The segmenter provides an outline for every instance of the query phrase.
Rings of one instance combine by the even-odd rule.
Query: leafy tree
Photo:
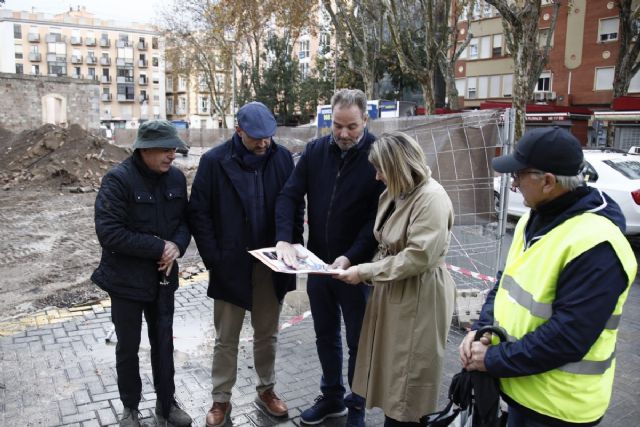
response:
[[[262,59],[266,64],[262,73],[263,82],[256,93],[256,98],[272,109],[277,116],[279,122],[285,125],[292,122],[298,98],[297,93],[300,80],[300,72],[297,58],[292,55],[292,44],[289,35],[285,33],[282,38],[274,34],[269,36],[265,44],[265,49],[262,55]]]
[[[334,91],[334,67],[331,58],[326,58],[319,55],[316,59],[316,66],[306,78],[302,78],[300,85],[298,97],[298,103],[301,116],[306,123],[306,118],[314,117],[316,113],[318,105],[324,104],[328,104]]]

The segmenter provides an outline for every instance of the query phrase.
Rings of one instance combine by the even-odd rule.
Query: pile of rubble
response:
[[[112,166],[120,162],[130,154],[128,150],[111,144],[107,139],[89,132],[77,125],[72,125],[67,129],[50,124],[46,124],[41,127],[14,135],[7,131],[0,132],[4,142],[0,145],[0,186],[6,190],[38,185],[43,186],[68,187],[76,191],[92,191],[99,188],[101,178]]]

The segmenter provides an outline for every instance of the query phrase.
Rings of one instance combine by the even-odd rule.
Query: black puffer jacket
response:
[[[177,245],[182,256],[186,250],[191,238],[188,228],[186,213],[187,202],[186,179],[182,172],[173,166],[168,172],[161,174],[153,172],[146,166],[136,151],[132,156],[110,170],[103,179],[95,204],[95,221],[96,233],[103,250],[100,263],[91,278],[100,288],[117,297],[140,301],[151,301],[155,299],[162,273],[157,271],[157,262],[161,257],[164,247],[164,240],[171,241]],[[177,290],[178,282],[178,266],[176,261],[171,270],[168,285]]]

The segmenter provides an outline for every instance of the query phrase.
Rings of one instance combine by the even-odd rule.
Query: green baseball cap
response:
[[[179,148],[186,147],[186,143],[179,137],[176,128],[168,120],[150,120],[141,124],[138,130],[136,139],[132,149],[161,148]]]

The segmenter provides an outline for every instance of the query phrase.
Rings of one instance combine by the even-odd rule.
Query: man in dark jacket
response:
[[[146,319],[151,351],[152,372],[157,399],[155,411],[159,419],[166,420],[176,426],[189,426],[192,420],[177,404],[174,397],[173,331],[174,293],[178,286],[178,266],[176,259],[183,255],[190,241],[190,235],[187,223],[187,202],[186,179],[182,172],[170,165],[175,158],[176,148],[184,146],[174,127],[165,120],[143,122],[138,131],[133,154],[105,175],[95,202],[95,225],[97,235],[103,250],[100,264],[91,277],[93,282],[110,294],[112,318],[118,341],[116,348],[116,364],[119,394],[125,410],[119,426],[139,426],[138,409],[142,387],[139,371],[138,354],[143,313]]]
[[[256,372],[258,376],[256,402],[273,416],[282,417],[288,414],[288,406],[274,393],[275,377],[275,361],[279,321],[283,298],[288,291],[295,289],[295,276],[274,273],[250,255],[248,250],[275,245],[275,221],[274,217],[276,197],[294,168],[292,156],[288,150],[271,140],[276,131],[276,122],[270,110],[262,103],[250,102],[238,110],[236,132],[231,139],[205,153],[201,159],[193,184],[189,206],[190,223],[199,252],[209,272],[208,296],[214,299],[214,324],[216,332],[212,368],[212,390],[213,404],[206,417],[206,427],[217,427],[227,423],[231,410],[231,393],[237,377],[237,363],[239,338],[246,310],[251,311],[251,320],[254,331],[253,347]],[[292,226],[292,234],[297,241],[302,241],[302,212],[300,208]]]
[[[379,197],[384,187],[375,178],[376,171],[368,160],[369,149],[376,137],[366,131],[367,101],[363,91],[343,89],[332,96],[332,133],[309,143],[278,199],[276,211],[278,257],[295,269],[297,253],[292,245],[295,208],[306,199],[309,230],[308,248],[332,267],[346,269],[350,266],[370,261],[376,248],[373,229]],[[352,382],[360,332],[369,290],[365,283],[353,286],[327,276],[309,275],[307,288],[315,329],[317,350],[322,369],[321,392],[314,405],[301,413],[301,421],[307,424],[317,424],[329,417],[344,416],[348,411],[347,426],[364,426],[364,399],[354,394],[345,395],[342,373],[342,349],[340,329],[340,313],[344,319],[347,343],[349,349],[348,382]]]
[[[625,219],[617,204],[605,194],[584,184],[581,170],[583,155],[579,141],[568,131],[556,126],[528,131],[518,143],[513,153],[493,159],[493,168],[499,172],[512,174],[514,188],[521,190],[526,205],[532,209],[517,224],[505,266],[494,289],[489,293],[478,321],[460,346],[460,356],[464,369],[484,371],[499,379],[502,395],[509,405],[508,426],[590,426],[598,424],[606,411],[611,396],[615,366],[615,343],[622,309],[637,270],[635,255],[624,235]],[[508,341],[491,345],[487,337],[473,343],[474,330],[486,325],[498,325],[506,331]]]

